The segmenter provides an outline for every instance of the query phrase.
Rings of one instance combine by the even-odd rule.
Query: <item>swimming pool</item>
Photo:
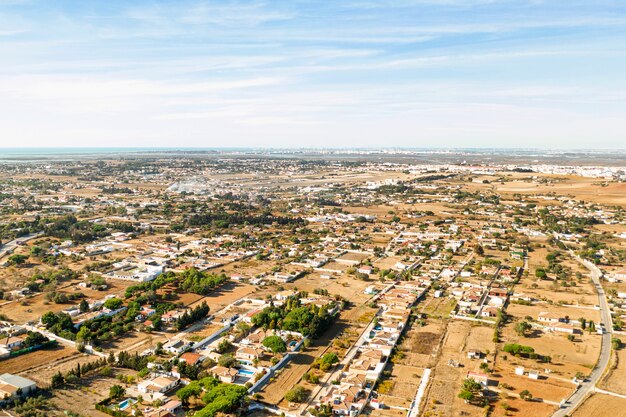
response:
[[[118,404],[120,410],[124,410],[136,402],[129,398],[130,399],[126,399]]]
[[[254,372],[249,370],[241,369],[238,372],[238,374],[249,376],[255,375],[254,374]]]

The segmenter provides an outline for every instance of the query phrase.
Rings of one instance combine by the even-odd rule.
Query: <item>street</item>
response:
[[[601,282],[602,273],[599,268],[592,263],[582,259],[571,252],[572,256],[580,263],[584,265],[590,271],[590,275],[599,297],[599,304],[603,326],[606,330],[602,336],[602,343],[600,357],[596,366],[589,376],[571,396],[564,402],[559,410],[553,414],[553,417],[563,417],[570,414],[581,404],[582,404],[590,392],[594,390],[596,384],[604,373],[610,363],[611,353],[612,321],[610,311]]]

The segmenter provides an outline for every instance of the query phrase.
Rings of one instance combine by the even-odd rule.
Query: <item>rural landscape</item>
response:
[[[519,163],[466,163],[467,155],[456,155],[460,162],[410,163],[409,156],[360,154],[316,155],[194,154],[185,157],[143,153],[82,158],[8,159],[1,164],[0,371],[2,406],[6,415],[161,416],[240,414],[329,417],[334,416],[598,416],[626,405],[625,324],[626,282],[625,169],[615,166],[533,165],[518,155]]]
[[[626,417],[626,32],[626,0],[539,0],[105,0],[0,0],[0,417]]]

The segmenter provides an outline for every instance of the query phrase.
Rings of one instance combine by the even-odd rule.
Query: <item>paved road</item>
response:
[[[610,363],[611,351],[612,325],[612,320],[605,294],[600,281],[602,274],[600,270],[592,263],[582,259],[572,253],[575,259],[589,269],[591,277],[598,293],[602,324],[603,324],[606,331],[602,336],[602,343],[600,357],[596,366],[592,371],[590,375],[581,385],[578,390],[571,395],[564,403],[559,410],[553,414],[553,417],[563,417],[570,414],[581,404],[582,404],[590,392],[594,390],[596,384],[604,373]]]
[[[25,242],[32,239],[44,234],[41,232],[26,235],[8,242],[4,243],[0,248],[0,259],[6,254],[13,251],[18,245],[17,242]]]

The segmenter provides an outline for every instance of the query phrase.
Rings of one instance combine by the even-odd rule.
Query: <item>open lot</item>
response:
[[[626,409],[626,399],[604,394],[594,394],[584,402],[572,415],[572,417],[595,417],[618,416],[622,415]]]

